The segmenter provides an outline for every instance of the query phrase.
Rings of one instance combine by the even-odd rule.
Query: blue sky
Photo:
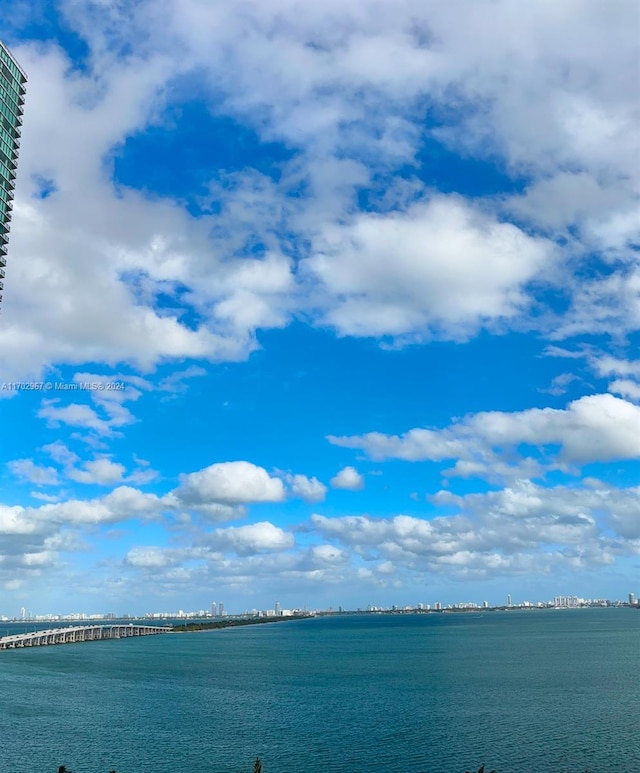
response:
[[[558,594],[618,598],[639,590],[640,520],[640,317],[637,5],[626,1],[549,3],[356,0],[313,7],[295,0],[117,2],[8,3],[0,0],[0,34],[30,76],[0,330],[0,410],[3,430],[0,448],[0,614],[202,609],[222,600],[228,609],[385,605],[467,601],[544,600]],[[11,385],[42,382],[37,391]]]

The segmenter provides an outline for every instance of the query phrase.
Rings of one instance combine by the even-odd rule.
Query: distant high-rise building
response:
[[[581,603],[584,603],[583,600],[575,596],[554,596],[554,607],[561,608],[574,608],[580,606]]]
[[[634,593],[629,593],[629,605],[631,606],[635,606],[637,602],[636,601],[636,597]]]
[[[224,604],[223,602],[219,602],[218,609],[218,616],[223,617],[225,614]]]
[[[216,617],[217,609],[217,605],[215,601],[211,603],[211,613],[212,617]]]
[[[27,77],[4,43],[0,40],[0,303],[2,299],[3,283],[10,223],[12,215],[18,153],[20,144],[21,129]]]
[[[507,606],[510,607],[512,606],[512,598],[511,594],[508,594],[507,597]]]
[[[277,601],[275,603],[275,615],[277,616],[281,616],[282,612],[281,602]]]

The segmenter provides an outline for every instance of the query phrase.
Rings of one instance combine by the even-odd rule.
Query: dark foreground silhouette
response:
[[[263,768],[262,763],[257,756],[253,764],[252,773],[263,773]],[[58,773],[72,773],[72,771],[63,765],[58,767]],[[108,772],[111,773],[117,773],[114,769]]]
[[[253,764],[252,773],[267,773],[263,770],[263,766],[261,761],[257,756]],[[477,773],[497,773],[497,770],[485,770],[485,765],[483,765],[478,769]],[[58,767],[58,773],[72,773],[72,771],[63,765]],[[111,773],[117,773],[114,769],[108,772]],[[591,771],[587,770],[583,773],[591,773]],[[470,771],[465,771],[465,773],[470,773]],[[242,771],[238,772],[242,773]]]

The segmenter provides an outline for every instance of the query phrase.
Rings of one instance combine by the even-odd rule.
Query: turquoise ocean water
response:
[[[640,611],[624,608],[472,614],[344,616],[195,633],[0,652],[0,773],[55,773],[62,763],[76,773],[164,773],[171,770],[199,773],[247,773],[258,754],[267,773],[463,773],[485,763],[499,773],[640,772]]]

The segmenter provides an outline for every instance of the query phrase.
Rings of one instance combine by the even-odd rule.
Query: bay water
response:
[[[262,759],[264,773],[462,773],[476,770],[483,763],[498,773],[634,773],[640,770],[640,611],[627,608],[439,614],[348,615],[208,631],[0,652],[0,773],[55,773],[63,763],[74,773],[163,773],[170,771],[197,773],[249,773],[256,755]]]

